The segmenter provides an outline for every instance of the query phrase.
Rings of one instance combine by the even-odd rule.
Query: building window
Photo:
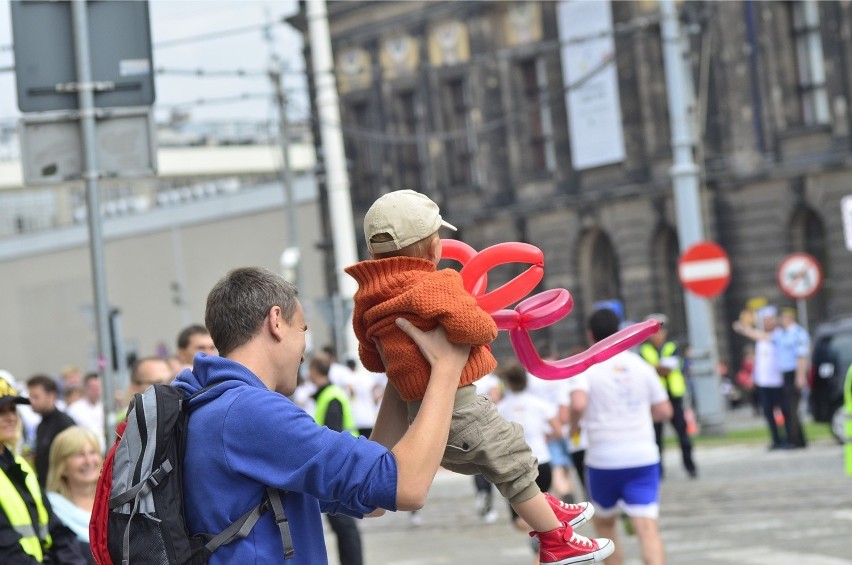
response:
[[[587,315],[594,311],[596,302],[607,300],[621,300],[618,258],[610,239],[604,231],[594,230],[584,234],[580,244],[579,267],[583,300],[583,310]]]
[[[371,146],[370,141],[364,137],[364,132],[370,129],[369,106],[365,100],[350,104],[347,109],[348,120],[356,129],[346,137],[346,153],[352,188],[358,202],[368,201],[374,198],[371,156]]]
[[[544,60],[539,58],[531,58],[519,62],[516,66],[520,90],[518,99],[519,117],[517,124],[521,146],[522,168],[525,173],[551,171],[555,170],[555,157],[550,102],[547,90],[547,76]]]
[[[397,177],[402,184],[396,188],[423,191],[421,175],[422,162],[420,157],[418,123],[417,117],[416,98],[414,91],[405,91],[396,95],[394,107],[395,121],[397,134],[401,137],[396,152],[396,159]]]
[[[791,2],[793,35],[796,54],[796,63],[800,96],[802,121],[805,125],[826,124],[830,120],[825,80],[825,71],[819,21],[819,7],[816,0],[803,0]]]
[[[446,102],[444,106],[445,128],[448,134],[444,145],[448,179],[450,186],[468,186],[472,184],[471,151],[468,135],[468,106],[465,82],[461,77],[444,82],[444,94],[443,98]]]

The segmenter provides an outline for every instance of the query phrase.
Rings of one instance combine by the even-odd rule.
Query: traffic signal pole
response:
[[[672,178],[679,244],[682,251],[705,239],[699,185],[699,168],[693,157],[696,142],[693,118],[694,101],[692,97],[691,69],[684,59],[684,46],[674,0],[661,0],[661,28],[665,74],[671,131],[671,142],[673,154],[673,165],[670,171]],[[691,358],[690,374],[694,384],[696,412],[704,431],[711,434],[723,432],[724,412],[717,369],[718,359],[713,312],[710,301],[685,291],[685,306]]]

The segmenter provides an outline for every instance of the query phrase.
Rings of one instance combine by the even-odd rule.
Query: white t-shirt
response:
[[[494,398],[495,391],[502,392],[500,391],[502,384],[500,378],[492,373],[490,373],[473,382],[477,394],[481,395],[493,400]]]
[[[753,381],[755,386],[771,388],[783,387],[784,382],[783,375],[777,365],[777,358],[774,351],[774,346],[771,340],[765,339],[755,341],[755,353],[753,369]]]
[[[329,367],[328,376],[331,383],[343,387],[349,383],[352,372],[346,365],[338,362],[332,362]]]
[[[77,424],[86,428],[92,431],[98,436],[102,453],[106,447],[104,423],[104,411],[102,402],[93,405],[85,398],[81,398],[68,405],[66,412]]]
[[[565,379],[549,380],[539,378],[530,373],[527,373],[527,386],[525,391],[557,407],[566,402],[567,394],[567,387]]]
[[[378,404],[375,399],[376,391],[381,396],[386,380],[383,374],[370,372],[362,368],[355,371],[350,371],[347,381],[348,389],[351,393],[351,406],[356,427],[361,428],[370,428],[374,426],[378,411]]]
[[[546,435],[553,432],[549,421],[556,416],[557,412],[553,403],[546,402],[527,391],[516,393],[507,390],[505,396],[497,406],[498,412],[505,420],[518,423],[523,427],[525,440],[530,447],[534,456],[538,459],[539,464],[548,463],[551,458],[547,443]]]
[[[651,406],[669,399],[654,368],[638,355],[630,351],[626,351],[591,367],[583,373],[566,380],[571,389],[587,391],[588,403],[581,425],[588,433],[588,445],[584,462],[591,467],[601,469],[618,469],[645,466],[659,462],[659,452],[655,440],[651,410]]]

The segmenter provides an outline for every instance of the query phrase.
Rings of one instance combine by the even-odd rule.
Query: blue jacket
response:
[[[283,500],[294,543],[295,557],[288,565],[314,565],[327,563],[320,512],[341,513],[359,517],[378,508],[396,510],[397,467],[393,455],[380,444],[318,426],[310,415],[281,394],[271,391],[247,368],[229,359],[197,354],[193,370],[184,370],[172,384],[188,395],[210,384],[224,383],[194,398],[188,426],[187,447],[184,462],[184,492],[188,526],[192,533],[217,534],[262,500],[267,485],[288,491]],[[267,512],[257,523],[247,538],[221,547],[213,555],[209,563],[235,563],[244,564],[282,562],[283,551],[279,533],[271,512]]]

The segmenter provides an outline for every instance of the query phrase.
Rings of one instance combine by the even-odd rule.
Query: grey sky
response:
[[[154,67],[169,70],[203,69],[207,71],[265,71],[268,67],[270,49],[264,39],[262,27],[269,17],[279,20],[296,12],[296,0],[151,0],[150,5]],[[169,116],[165,106],[205,99],[237,98],[245,93],[256,94],[272,93],[269,80],[266,76],[205,78],[158,73],[156,77],[156,103],[158,120]],[[192,120],[264,120],[274,114],[270,97],[250,99],[234,103],[197,105],[191,108]],[[304,66],[301,54],[301,37],[285,23],[273,26],[275,50],[294,72],[286,76],[285,85],[288,89],[303,90],[305,82],[301,72]],[[0,121],[6,122],[18,116],[14,74],[10,72],[0,72]],[[0,68],[14,65],[13,53],[8,49],[12,42],[9,0],[0,0]],[[255,26],[259,28],[254,31],[160,47],[156,45],[186,38]],[[304,115],[304,96],[293,95],[294,114]]]

